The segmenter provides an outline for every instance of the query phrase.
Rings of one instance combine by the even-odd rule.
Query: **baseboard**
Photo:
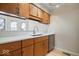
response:
[[[65,49],[57,48],[56,47],[54,48],[64,52],[71,54],[73,56],[79,56],[79,54],[71,51]]]

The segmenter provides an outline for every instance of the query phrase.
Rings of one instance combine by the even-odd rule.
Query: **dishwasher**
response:
[[[48,52],[52,51],[54,49],[55,45],[55,34],[51,34],[53,35],[49,35],[48,38]]]

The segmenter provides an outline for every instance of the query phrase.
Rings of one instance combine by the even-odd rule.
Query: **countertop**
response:
[[[28,35],[29,34],[24,34],[13,36],[1,37],[0,38],[0,44],[2,44],[12,42],[23,40],[33,38],[40,37],[48,35],[52,35],[51,34],[45,33],[44,34],[36,36]]]

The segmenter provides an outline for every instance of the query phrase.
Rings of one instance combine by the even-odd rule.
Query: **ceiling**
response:
[[[61,5],[63,4],[60,3],[37,3],[48,10],[48,12],[52,13],[53,11],[54,10],[60,6]]]
[[[41,5],[38,7],[42,8],[44,9],[42,10],[44,10],[51,14],[61,14],[73,11],[75,11],[79,10],[79,3],[38,3],[36,4]],[[40,6],[41,6],[43,6],[41,7]]]

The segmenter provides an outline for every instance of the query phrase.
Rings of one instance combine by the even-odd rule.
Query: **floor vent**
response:
[[[68,56],[71,56],[71,54],[64,52],[62,53],[66,55]]]

